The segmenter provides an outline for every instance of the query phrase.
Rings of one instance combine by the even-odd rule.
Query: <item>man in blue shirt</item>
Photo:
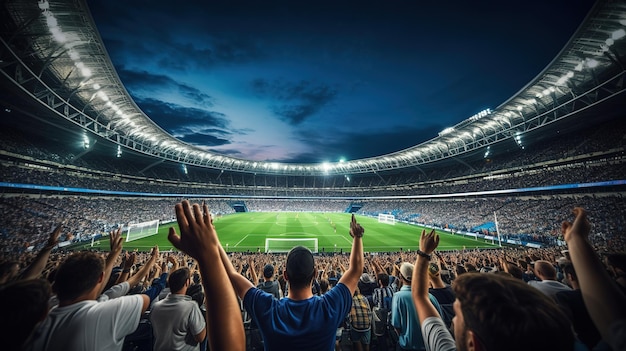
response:
[[[257,288],[246,278],[237,272],[223,249],[221,251],[221,259],[236,293],[244,301],[244,306],[260,330],[264,341],[265,350],[296,350],[300,351],[311,350],[334,350],[337,328],[349,312],[352,305],[352,297],[363,270],[363,253],[362,238],[364,231],[353,215],[350,225],[350,234],[353,239],[349,268],[343,275],[336,286],[322,296],[312,295],[312,283],[317,274],[312,253],[307,248],[300,246],[292,248],[287,257],[285,270],[283,274],[289,285],[288,296],[280,300],[275,299],[272,295]]]
[[[398,339],[397,350],[426,350],[416,309],[413,302],[411,291],[411,282],[413,274],[414,265],[410,263],[404,262],[400,267],[400,271],[399,278],[402,283],[401,289],[393,295],[391,311],[391,324],[395,329],[399,337]],[[429,294],[430,300],[441,316],[441,308],[435,297]]]

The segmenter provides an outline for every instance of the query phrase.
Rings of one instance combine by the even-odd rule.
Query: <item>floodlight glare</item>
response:
[[[626,37],[626,31],[623,29],[618,29],[612,33],[611,37],[613,40],[617,40],[623,38],[625,35]]]
[[[599,62],[597,60],[593,59],[587,59],[586,64],[589,68],[594,68],[598,66]]]
[[[48,14],[47,16],[46,14],[46,22],[49,28],[58,27],[58,23],[56,19],[52,14]]]
[[[49,8],[49,2],[46,0],[42,1],[39,1],[38,5],[41,10],[48,10]]]

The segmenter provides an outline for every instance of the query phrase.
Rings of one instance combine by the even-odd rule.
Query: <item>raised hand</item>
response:
[[[573,212],[576,217],[573,223],[567,221],[563,221],[561,229],[564,236],[565,241],[568,241],[576,236],[581,237],[586,239],[589,234],[591,229],[591,225],[589,221],[585,210],[580,207],[573,208]]]
[[[355,237],[363,237],[364,231],[364,229],[356,220],[354,213],[353,213],[351,218],[350,229],[350,236],[354,238]]]
[[[207,206],[203,203],[202,208],[196,203],[192,207],[186,199],[175,206],[175,210],[177,219],[181,233],[179,236],[174,228],[170,227],[168,236],[168,240],[178,249],[184,252],[197,260],[201,260],[211,246],[219,244],[216,232]]]
[[[427,254],[431,254],[437,247],[439,243],[439,235],[435,233],[435,229],[433,229],[427,234],[425,229],[423,229],[420,238],[420,250]]]
[[[110,234],[110,250],[111,254],[118,255],[121,251],[123,246],[121,234],[122,228],[121,230],[121,227],[116,230],[111,231]]]
[[[124,270],[128,270],[131,269],[131,268],[135,262],[136,258],[136,256],[135,252],[130,253],[130,255],[127,251],[125,255],[123,258],[123,268]]]
[[[62,227],[63,229],[63,224],[59,224],[53,231],[49,236],[48,240],[45,246],[45,248],[53,249],[58,243],[58,239],[61,233]]]

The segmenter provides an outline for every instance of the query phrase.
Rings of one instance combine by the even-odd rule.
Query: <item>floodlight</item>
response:
[[[55,40],[60,43],[63,43],[67,41],[67,38],[64,33],[62,33],[58,27],[51,27],[50,30]]]
[[[49,28],[51,28],[58,27],[58,23],[56,18],[50,13],[48,12],[46,15],[46,22]]]
[[[117,146],[117,151],[116,155],[119,159],[120,158],[122,154],[122,150],[120,145]]]
[[[597,60],[593,59],[587,59],[586,64],[589,68],[594,68],[598,66],[599,62]]]
[[[625,35],[626,37],[626,31],[623,29],[619,29],[615,31],[614,31],[611,36],[612,39],[617,40],[623,38]]]
[[[99,90],[101,87],[100,85],[96,83],[96,84],[93,85],[93,87],[95,90]]]
[[[88,68],[83,68],[82,70],[81,68],[81,73],[83,77],[87,78],[91,76],[92,74],[91,70]]]
[[[49,2],[46,0],[42,0],[44,1],[39,1],[38,4],[39,8],[44,11],[49,9]]]

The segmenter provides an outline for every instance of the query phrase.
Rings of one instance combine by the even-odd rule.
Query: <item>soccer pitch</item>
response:
[[[214,223],[221,244],[227,251],[248,252],[265,251],[265,238],[291,239],[318,238],[318,252],[347,252],[351,251],[352,239],[349,234],[350,213],[283,212],[246,212],[214,218]],[[419,236],[423,228],[418,226],[397,222],[395,225],[379,223],[377,218],[356,215],[357,220],[365,229],[363,243],[365,252],[396,252],[402,250],[417,250],[419,246]],[[179,234],[177,223],[159,226],[158,234],[129,242],[124,242],[124,249],[129,250],[137,249],[141,251],[147,251],[156,244],[161,251],[176,250],[167,238],[168,228],[173,225]],[[449,250],[497,247],[497,242],[493,244],[482,239],[475,239],[438,230],[440,237],[439,251]],[[109,241],[105,239],[96,242],[93,247],[105,250],[109,248]],[[91,249],[91,243],[81,243],[76,249]]]

